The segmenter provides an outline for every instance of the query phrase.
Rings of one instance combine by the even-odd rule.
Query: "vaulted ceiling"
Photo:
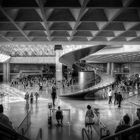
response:
[[[62,42],[121,42],[140,42],[140,4],[139,0],[0,0],[0,42]]]

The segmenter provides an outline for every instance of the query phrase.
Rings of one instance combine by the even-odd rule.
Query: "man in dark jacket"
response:
[[[117,97],[118,104],[118,108],[120,108],[121,107],[121,103],[123,99],[121,94],[122,93],[118,92]]]
[[[55,106],[56,93],[56,86],[54,85],[53,84],[51,96],[52,98],[53,106]]]

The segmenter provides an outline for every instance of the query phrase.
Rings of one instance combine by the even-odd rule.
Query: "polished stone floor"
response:
[[[52,113],[53,119],[53,124],[51,128],[48,127],[48,118],[50,111],[48,108],[48,103],[51,103],[51,99],[49,95],[44,95],[49,93],[43,92],[39,99],[37,103],[35,101],[31,106],[30,104],[31,116],[31,126],[29,130],[29,136],[31,140],[35,140],[39,130],[39,128],[42,128],[43,134],[43,139],[46,140],[46,139],[51,140],[59,140],[57,139],[66,140],[73,140],[71,139],[81,140],[82,138],[82,128],[84,128],[85,115],[86,111],[86,107],[88,104],[92,106],[92,108],[98,108],[99,110],[101,123],[102,121],[106,127],[110,130],[111,134],[113,134],[116,127],[119,122],[124,114],[128,113],[131,119],[131,124],[136,118],[136,108],[140,106],[140,96],[136,95],[124,100],[122,103],[122,108],[118,109],[117,105],[112,104],[108,104],[108,101],[106,100],[95,101],[91,100],[77,100],[62,98],[57,98],[56,103],[56,109],[58,105],[59,106],[66,111],[63,112],[64,116],[64,126],[58,128],[55,126],[56,122],[54,113]],[[13,123],[14,127],[17,128],[20,124],[26,115],[26,103],[23,97],[22,96],[16,100],[16,94],[15,97],[9,96],[5,96],[0,99],[0,104],[1,102],[4,106],[5,112],[10,119]],[[99,139],[97,132],[93,130],[92,137],[98,139]],[[66,110],[68,109],[70,110],[70,114],[69,116],[69,111]],[[12,92],[12,89],[11,91],[8,92]]]

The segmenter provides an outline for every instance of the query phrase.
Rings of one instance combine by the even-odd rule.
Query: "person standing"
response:
[[[37,92],[35,92],[36,103],[37,103],[39,95],[39,93]]]
[[[117,97],[118,104],[118,108],[122,107],[121,106],[121,103],[123,99],[121,93],[119,91]]]
[[[58,106],[58,110],[56,112],[56,119],[58,124],[57,125],[57,126],[61,126],[62,128],[63,124],[63,114],[61,108],[60,110],[60,106]]]
[[[26,101],[27,104],[29,100],[29,94],[30,93],[26,92],[25,97],[24,97]]]
[[[30,102],[32,105],[33,101],[33,93],[31,93],[30,96]]]
[[[115,90],[114,95],[114,105],[118,104],[117,98],[118,94]]]
[[[110,89],[108,93],[109,101],[108,103],[110,103],[108,104],[112,103],[112,90]]]
[[[88,132],[90,128],[92,131],[92,126],[94,123],[93,118],[94,120],[94,115],[93,110],[92,110],[90,105],[87,105],[87,109],[85,117],[85,127],[88,127]]]
[[[56,93],[56,86],[54,84],[52,87],[52,93],[51,94],[53,106],[55,106]]]

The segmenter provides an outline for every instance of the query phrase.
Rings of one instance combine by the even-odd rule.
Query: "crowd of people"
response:
[[[49,79],[40,75],[31,75],[29,76],[25,76],[18,78],[15,79],[11,81],[11,86],[14,87],[22,87],[26,92],[25,97],[26,103],[34,104],[33,103],[35,97],[36,104],[38,101],[38,99],[44,89],[51,87],[51,90],[50,95],[52,100],[52,104],[54,108],[56,106],[55,101],[57,97],[57,89],[56,82],[55,78],[53,78]],[[128,83],[131,81],[120,81],[118,82],[117,82],[113,85],[107,88],[108,96],[108,104],[112,104],[113,103],[112,99],[114,96],[114,105],[118,105],[118,109],[119,108],[121,107],[121,103],[123,99],[123,93],[124,91],[127,92],[126,83]],[[138,119],[134,121],[132,125],[130,125],[130,118],[128,114],[125,114],[122,119],[116,127],[115,132],[116,133],[131,127],[132,126],[136,126],[134,125],[140,124],[140,108],[138,108],[137,111],[137,115]],[[87,109],[85,116],[85,127],[88,127],[88,131],[94,123],[95,114],[93,111],[91,106],[89,105],[88,104]],[[0,105],[0,122],[1,122],[7,125],[8,127],[13,129],[12,124],[9,120],[7,116],[3,114],[3,107],[4,106]],[[56,113],[57,126],[63,126],[63,111],[62,111],[60,106],[58,106]],[[61,83],[63,87],[71,85],[71,81],[66,79],[63,79],[62,83]],[[27,89],[36,87],[37,85],[38,89],[33,92],[29,93]],[[132,82],[134,84],[130,85],[135,87],[138,86],[138,80],[135,80],[138,78],[134,78],[136,79]]]
[[[115,130],[114,133],[117,133],[124,130],[137,125],[140,125],[140,108],[137,108],[137,113],[136,111],[137,118],[134,122],[133,121],[131,126],[130,121],[131,119],[130,116],[127,114],[126,113],[120,121],[118,125],[117,125]],[[95,123],[95,119],[94,119],[97,114],[95,114],[91,106],[89,105],[87,105],[87,109],[85,117],[85,127],[87,127],[88,131],[91,130],[92,130],[92,125],[96,124]],[[127,140],[129,140],[129,137],[124,136],[122,139]],[[140,140],[140,135],[138,136],[139,138]]]

